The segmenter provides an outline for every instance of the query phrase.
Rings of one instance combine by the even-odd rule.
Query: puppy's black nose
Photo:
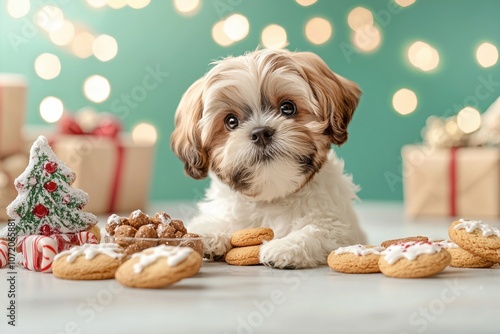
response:
[[[263,127],[258,127],[253,129],[251,135],[251,139],[254,144],[264,147],[270,143],[275,132],[275,130],[267,126]]]

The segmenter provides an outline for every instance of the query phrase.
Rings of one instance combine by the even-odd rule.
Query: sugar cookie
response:
[[[274,239],[274,233],[272,229],[263,227],[257,228],[252,228],[240,230],[233,233],[230,240],[232,246],[237,247],[243,247],[250,246],[259,245],[263,243],[263,241],[268,241]]]
[[[251,246],[241,247],[232,248],[225,256],[225,260],[228,264],[241,266],[256,265],[260,263],[259,257],[260,249],[260,245]]]
[[[360,274],[367,273],[376,273],[380,272],[378,262],[381,252],[385,249],[382,247],[366,246],[358,244],[359,245],[354,245],[345,247],[341,247],[330,253],[327,259],[329,267],[339,272],[346,273],[356,273]]]
[[[451,254],[452,258],[449,266],[455,267],[466,268],[489,268],[495,264],[481,257],[475,255],[461,248],[455,243],[453,241],[445,240],[440,241],[435,241],[444,248]]]
[[[113,278],[116,270],[121,263],[124,255],[123,250],[118,244],[110,243],[104,243],[100,244],[88,244],[74,247],[69,250],[61,252],[55,256],[52,266],[53,275],[59,278],[73,280],[91,280],[108,279]]]
[[[450,226],[448,233],[451,239],[463,249],[473,254],[481,257],[491,262],[497,263],[500,262],[500,229],[488,225],[478,220],[472,220],[460,219],[460,220],[453,222]]]
[[[440,272],[448,266],[451,260],[451,254],[438,244],[433,242],[408,242],[402,243],[394,244],[382,251],[379,260],[379,267],[382,273],[387,276],[399,278],[415,278],[431,276]]]
[[[409,242],[413,241],[414,242],[427,242],[429,241],[427,237],[423,236],[416,236],[414,237],[407,237],[398,239],[388,240],[385,241],[381,243],[381,246],[385,248],[386,248],[393,244]]]
[[[144,288],[161,288],[172,284],[184,278],[190,277],[196,274],[199,270],[202,264],[202,256],[189,247],[176,247],[163,245],[159,245],[134,254],[118,268],[115,274],[115,278],[122,284],[129,287]]]

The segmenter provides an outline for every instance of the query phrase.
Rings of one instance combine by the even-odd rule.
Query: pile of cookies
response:
[[[260,263],[259,257],[260,251],[260,245],[262,245],[264,241],[268,241],[274,239],[274,231],[269,228],[262,227],[258,228],[251,228],[237,231],[233,233],[230,239],[230,242],[233,247],[225,256],[225,260],[228,264],[241,266],[256,265]]]
[[[130,259],[124,261],[125,255],[123,248],[115,243],[104,243],[100,244],[87,244],[71,248],[56,255],[52,266],[54,276],[64,279],[75,280],[91,280],[115,278],[122,284],[129,287],[142,288],[160,288],[168,286],[182,279],[193,276],[200,270],[202,263],[202,256],[189,247],[178,247],[161,245],[147,249],[132,255]]]
[[[359,245],[341,247],[329,254],[327,261],[329,266],[334,270],[345,273],[374,273],[381,272],[387,276],[401,278],[410,278],[425,277],[437,274],[443,270],[449,265],[454,267],[469,268],[486,268],[500,262],[500,230],[476,220],[469,220],[461,219],[451,224],[448,233],[452,241],[445,240],[429,241],[427,237],[419,236],[385,241],[378,247]]]
[[[148,248],[160,245],[179,246],[186,246],[192,248],[201,255],[203,252],[203,244],[200,236],[193,233],[189,233],[181,220],[173,220],[166,212],[157,212],[152,218],[148,215],[140,210],[136,210],[131,213],[129,217],[121,217],[115,214],[108,217],[106,224],[106,230],[109,235],[106,239],[107,242],[113,242],[118,244],[124,248],[125,256],[129,257],[133,254]]]

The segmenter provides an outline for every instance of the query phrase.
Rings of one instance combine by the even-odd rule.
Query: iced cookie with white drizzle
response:
[[[405,242],[407,243],[394,244],[382,251],[378,264],[381,271],[384,275],[397,278],[416,278],[432,276],[442,271],[450,264],[451,258],[450,253],[439,244],[434,242]]]
[[[434,242],[438,243],[450,253],[452,257],[450,264],[450,266],[454,267],[465,268],[488,268],[494,265],[494,263],[473,254],[461,248],[455,243],[449,240],[435,240]]]
[[[451,223],[448,233],[450,238],[463,249],[490,262],[496,263],[500,262],[500,229],[489,225],[479,220],[460,219]]]
[[[114,277],[115,272],[121,263],[124,256],[123,250],[118,244],[110,243],[104,243],[100,244],[87,244],[80,246],[74,247],[66,251],[60,253],[55,256],[52,266],[53,275],[59,278],[73,280],[89,280],[110,279]]]
[[[382,251],[384,250],[384,247],[367,246],[359,244],[345,247],[341,247],[330,253],[327,259],[328,266],[337,272],[356,274],[375,273],[381,272],[378,266],[378,261]]]
[[[202,262],[202,256],[188,247],[176,247],[164,245],[154,247],[149,248],[135,254],[121,265],[115,273],[115,278],[122,284],[129,287],[142,288],[160,288],[168,286],[184,278],[190,277],[196,274],[200,270]]]

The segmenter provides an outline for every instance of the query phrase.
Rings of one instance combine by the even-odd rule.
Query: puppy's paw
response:
[[[220,261],[224,260],[225,255],[231,248],[230,240],[230,236],[226,234],[222,233],[208,233],[203,235],[204,257],[210,260],[215,261]]]
[[[270,241],[261,246],[259,258],[261,263],[269,267],[280,269],[295,269],[311,267],[311,262],[304,250],[301,246],[289,240],[285,237],[285,238]]]

